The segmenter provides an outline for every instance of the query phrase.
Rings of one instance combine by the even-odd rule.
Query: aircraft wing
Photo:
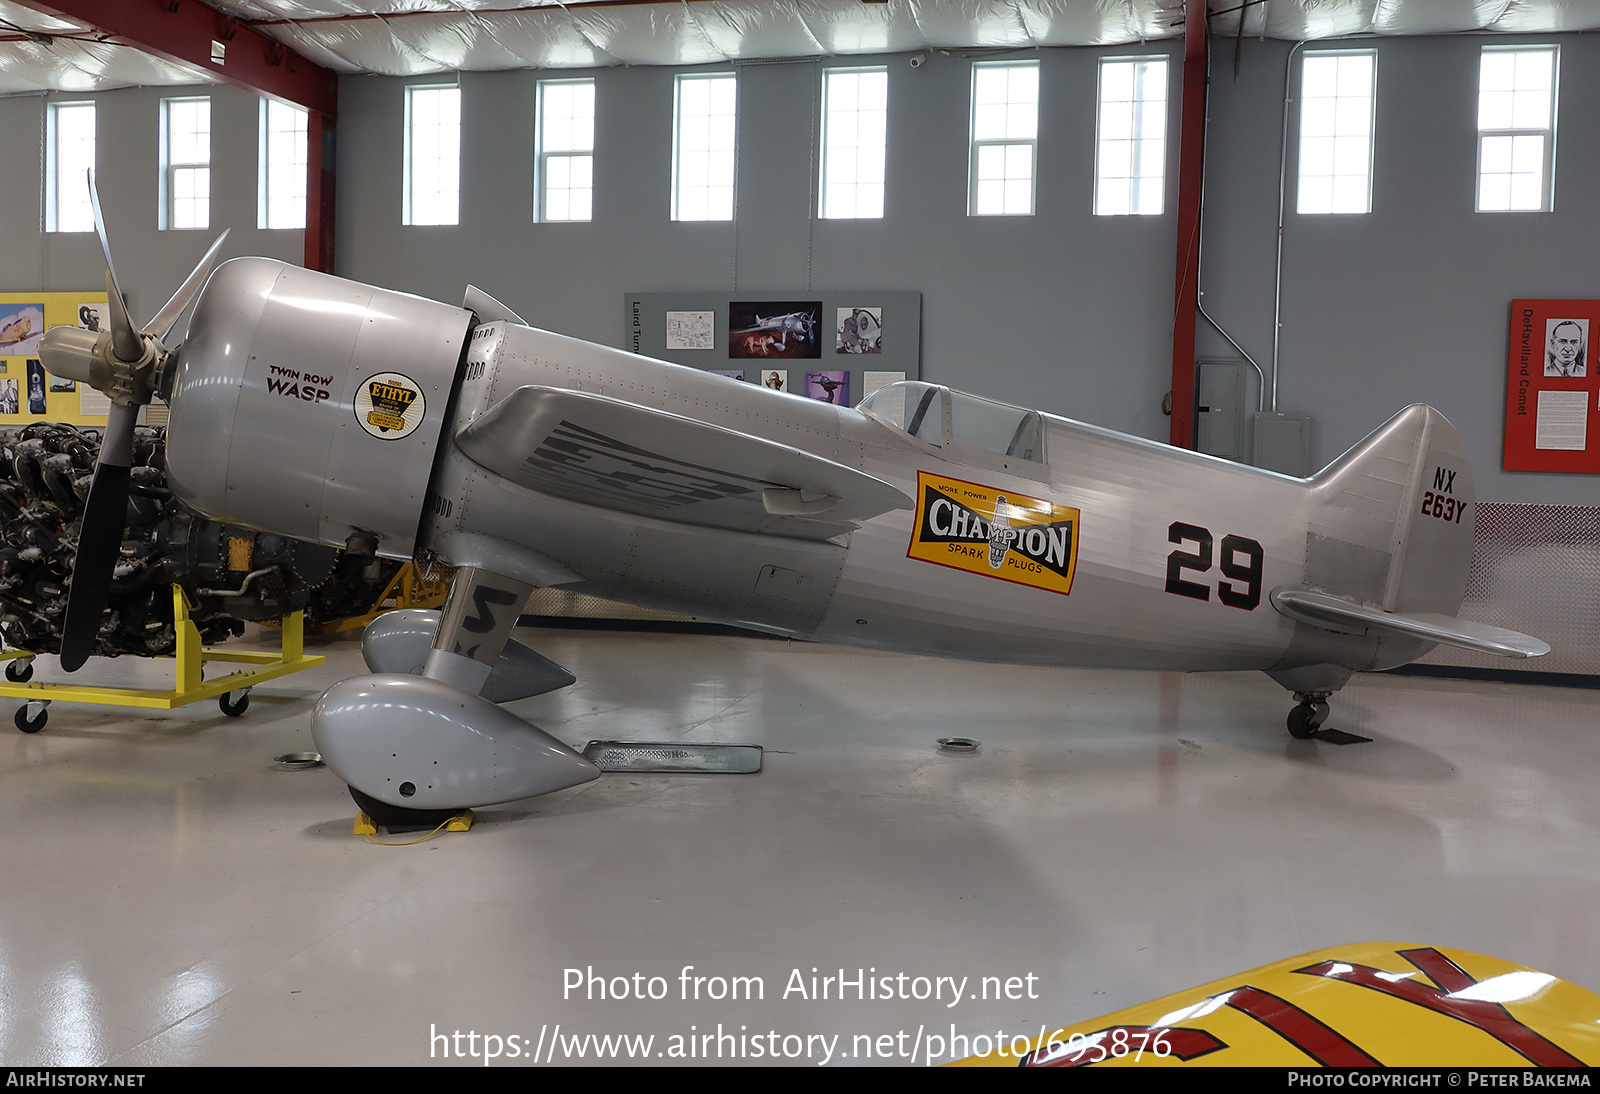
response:
[[[1276,609],[1292,619],[1332,629],[1361,632],[1376,629],[1505,657],[1526,658],[1541,656],[1551,651],[1549,645],[1539,639],[1506,629],[1435,613],[1401,614],[1359,604],[1330,595],[1303,589],[1281,588],[1271,592],[1270,599]]]
[[[456,433],[456,445],[473,461],[523,487],[573,501],[674,522],[821,540],[846,532],[884,511],[913,508],[912,499],[890,484],[848,466],[805,451],[733,430],[598,394],[534,385],[519,387]]]

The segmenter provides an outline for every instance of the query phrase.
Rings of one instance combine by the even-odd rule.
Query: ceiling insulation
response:
[[[336,72],[409,76],[458,70],[555,69],[624,65],[686,65],[952,49],[1017,50],[1075,46],[1103,47],[1171,38],[1182,32],[1183,0],[660,0],[653,2],[590,0],[563,4],[506,0],[211,0],[211,4]],[[1212,0],[1212,34],[1298,40],[1357,35],[1415,35],[1470,32],[1545,33],[1600,29],[1600,0],[1267,0],[1240,7],[1240,0]],[[193,83],[205,78],[127,47],[96,41],[92,31],[10,0],[0,0],[0,93],[43,90],[89,91],[129,85]]]

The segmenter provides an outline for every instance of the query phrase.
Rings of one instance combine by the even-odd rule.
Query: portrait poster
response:
[[[1600,381],[1590,335],[1600,335],[1600,300],[1517,299],[1512,306],[1503,464],[1508,471],[1600,472]]]
[[[837,309],[836,326],[836,352],[842,354],[882,354],[882,307],[841,307]]]
[[[0,293],[0,375],[6,382],[0,384],[0,424],[16,425],[45,420],[75,425],[104,426],[110,403],[104,396],[85,385],[51,375],[42,365],[37,347],[44,332],[54,326],[71,326],[93,331],[107,329],[107,296],[103,289],[96,292],[22,292]]]
[[[736,301],[729,304],[728,356],[733,359],[816,359],[821,357],[821,321],[822,305],[820,301]]]

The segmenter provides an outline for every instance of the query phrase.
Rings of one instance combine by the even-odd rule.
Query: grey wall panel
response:
[[[670,222],[672,69],[598,69],[595,220],[587,224],[534,224],[531,186],[537,71],[463,74],[463,219],[457,228],[399,226],[405,80],[348,76],[341,81],[339,273],[447,300],[457,300],[470,279],[539,326],[616,345],[615,302],[627,291],[706,291],[745,294],[861,284],[923,292],[923,377],[1151,437],[1168,435],[1158,404],[1169,385],[1173,215],[1164,216],[1103,218],[1092,216],[1095,84],[1100,51],[1047,51],[1039,55],[1043,67],[1038,216],[1014,218],[966,217],[970,61],[935,54],[914,70],[905,55],[849,59],[852,66],[885,64],[889,73],[888,213],[882,220],[820,221],[814,216],[820,62],[741,66],[737,225]],[[1167,53],[1167,44],[1133,53]]]
[[[302,230],[257,230],[258,98],[226,86],[210,87],[139,88],[85,95],[57,94],[0,97],[0,137],[8,154],[0,158],[0,193],[6,214],[0,218],[0,287],[7,291],[92,291],[104,287],[104,263],[95,233],[43,233],[44,122],[47,102],[90,101],[96,102],[97,178],[121,283],[136,322],[146,321],[178,286],[223,227],[233,230],[220,258],[256,254],[299,262],[304,258]],[[209,96],[212,104],[212,229],[162,232],[159,228],[160,115],[162,98]]]
[[[1592,258],[1600,244],[1600,192],[1591,182],[1600,168],[1600,134],[1594,126],[1592,105],[1600,91],[1600,39],[1569,34],[1525,39],[1497,35],[1372,40],[1342,44],[1376,48],[1378,58],[1373,212],[1366,215],[1302,216],[1294,212],[1298,113],[1290,126],[1288,208],[1285,225],[1280,410],[1312,414],[1313,465],[1323,466],[1399,406],[1421,400],[1442,409],[1469,444],[1479,498],[1494,501],[1600,504],[1600,477],[1500,471],[1511,299],[1518,297],[1593,298],[1600,295]],[[1232,44],[1220,50],[1213,70],[1204,270],[1207,309],[1265,366],[1271,353],[1273,267],[1283,79],[1290,43],[1245,41],[1237,80],[1232,73]],[[1484,45],[1507,46],[1521,41],[1561,43],[1554,212],[1476,213],[1476,103],[1479,55]],[[1226,343],[1203,329],[1200,353],[1226,353]]]

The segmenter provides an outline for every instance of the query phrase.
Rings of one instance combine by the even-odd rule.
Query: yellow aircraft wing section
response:
[[[956,1061],[951,1066],[1070,1067],[1274,1066],[1279,1067],[1582,1067],[1600,1064],[1600,995],[1552,976],[1508,961],[1464,951],[1421,945],[1367,942],[1302,955],[1053,1032],[1022,1047]]]

